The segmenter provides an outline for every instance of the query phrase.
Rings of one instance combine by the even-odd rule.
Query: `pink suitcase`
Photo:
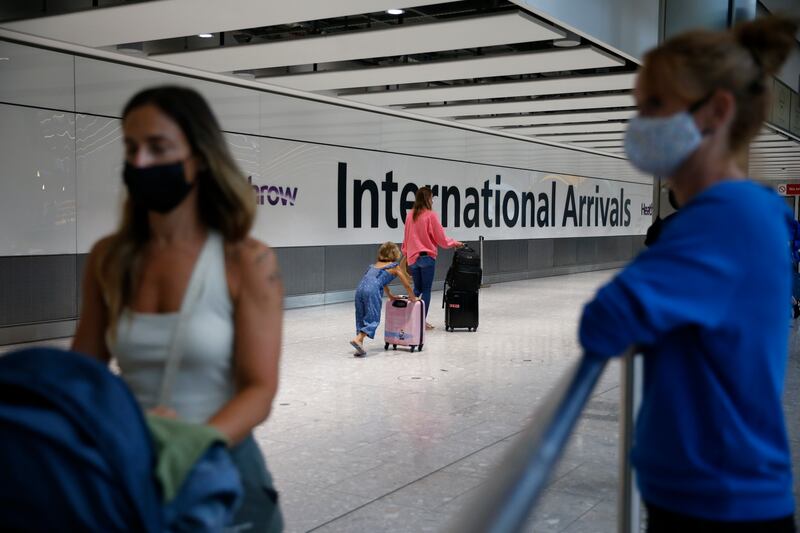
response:
[[[398,300],[387,300],[385,308],[385,351],[392,345],[396,350],[398,345],[410,346],[412,353],[417,349],[422,352],[424,342],[425,326],[425,310],[423,300],[418,300],[412,304],[405,296]]]

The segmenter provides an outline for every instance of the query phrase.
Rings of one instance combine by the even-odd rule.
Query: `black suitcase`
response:
[[[452,263],[447,273],[445,281],[447,287],[465,291],[477,291],[480,287],[482,279],[482,270],[480,266],[480,255],[467,245],[456,250],[454,254]]]
[[[451,288],[446,291],[444,299],[445,311],[445,323],[447,331],[452,331],[457,328],[465,328],[471,331],[476,331],[479,324],[478,290],[467,291]]]
[[[465,245],[455,250],[453,260],[453,265],[480,267],[480,254],[468,245]]]

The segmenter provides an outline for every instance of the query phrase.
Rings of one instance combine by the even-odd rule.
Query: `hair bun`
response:
[[[797,21],[789,17],[781,15],[770,15],[739,24],[734,29],[734,34],[738,42],[751,53],[755,61],[761,68],[765,76],[771,76],[777,74],[795,45],[795,34],[798,29]]]

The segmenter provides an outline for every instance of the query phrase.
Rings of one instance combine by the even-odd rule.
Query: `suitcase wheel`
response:
[[[395,350],[397,350],[397,346],[395,343],[393,346],[394,351]]]
[[[389,343],[385,343],[385,345],[384,350],[388,350],[389,346]]]
[[[418,351],[421,352],[423,349],[423,344],[420,344],[418,347]]]
[[[416,347],[412,345],[410,348],[410,352],[412,353],[414,352]]]

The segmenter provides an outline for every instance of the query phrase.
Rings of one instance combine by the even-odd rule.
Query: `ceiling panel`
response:
[[[475,115],[522,113],[614,107],[630,107],[634,105],[634,98],[630,95],[611,95],[603,96],[549,99],[545,100],[528,100],[508,102],[461,105],[434,106],[428,107],[408,108],[404,109],[409,112],[436,117],[450,117]]]
[[[765,129],[753,139],[754,142],[771,141],[784,141],[788,139],[784,136],[775,133],[770,130]]]
[[[543,135],[598,132],[616,132],[623,131],[627,128],[627,124],[622,122],[610,122],[608,123],[592,123],[540,126],[502,129],[503,132],[527,135]]]
[[[570,143],[581,147],[598,148],[607,148],[624,147],[624,141],[620,140],[615,140],[613,141],[592,141],[588,142],[582,141],[574,142]]]
[[[623,154],[624,152],[624,148],[620,147],[607,147],[603,148],[596,148],[599,150],[606,151],[612,153],[616,153]]]
[[[485,127],[508,126],[521,126],[543,124],[562,124],[588,122],[602,122],[612,120],[625,120],[630,118],[635,115],[635,110],[628,111],[608,111],[577,113],[562,113],[556,114],[534,115],[499,117],[466,119],[458,121],[465,123]]]
[[[754,161],[749,164],[752,166],[785,166],[791,164],[800,164],[800,160],[796,159],[781,159],[783,160],[761,161]]]
[[[751,155],[760,154],[776,154],[783,155],[800,154],[800,146],[797,146],[794,148],[781,147],[777,148],[755,148],[751,149]]]
[[[168,38],[275,25],[381,11],[391,8],[406,8],[443,3],[447,0],[312,0],[292,1],[236,0],[232,2],[222,2],[218,0],[159,0],[25,20],[3,24],[2,26],[17,31],[92,47],[98,47],[124,43],[142,42]]]
[[[526,14],[517,11],[511,13],[411,25],[399,25],[386,29],[354,31],[331,35],[268,43],[252,44],[157,55],[151,57],[156,60],[214,72],[221,72],[340,61],[368,58],[394,56],[555,39],[565,36],[564,32],[541,22]]]
[[[343,94],[338,96],[351,100],[377,105],[390,105],[483,99],[488,98],[506,98],[526,96],[564,94],[594,91],[629,90],[633,88],[635,77],[634,73],[587,76],[576,76],[554,79],[541,79],[518,82],[490,83],[463,86],[376,92],[354,95]]]
[[[763,159],[778,159],[785,158],[800,157],[800,154],[794,153],[784,154],[786,153],[751,153],[751,160],[755,161]]]
[[[471,78],[480,78],[595,68],[613,67],[623,65],[623,61],[597,49],[589,47],[502,55],[483,56],[467,59],[404,64],[400,65],[359,69],[310,73],[266,77],[258,78],[263,82],[302,90],[315,91],[360,87],[407,84],[443,80],[451,80]]]
[[[750,146],[751,149],[772,148],[795,147],[800,147],[800,146],[797,142],[785,140],[779,140],[766,140],[753,142]]]
[[[609,141],[613,140],[620,141],[624,139],[624,133],[602,132],[595,134],[558,135],[543,135],[539,136],[540,139],[545,140],[559,142],[599,141]]]

